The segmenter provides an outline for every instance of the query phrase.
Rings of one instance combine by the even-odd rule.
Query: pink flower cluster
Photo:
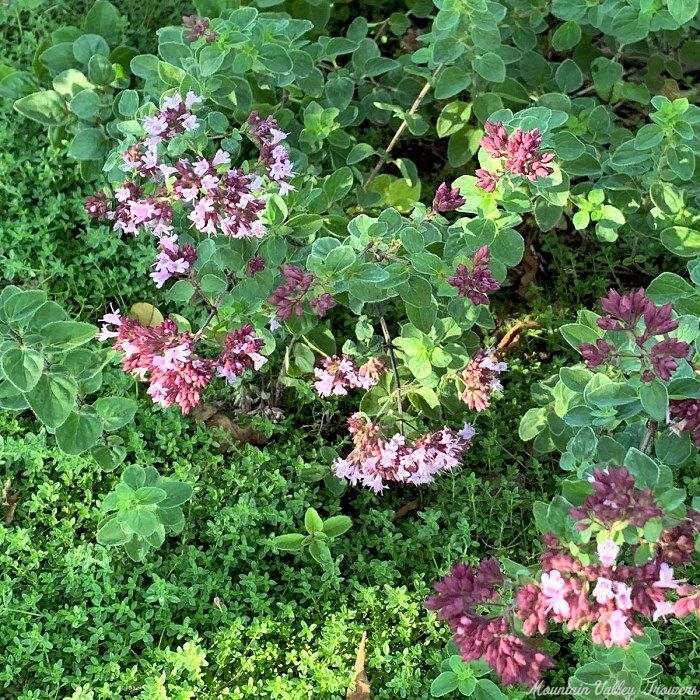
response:
[[[460,297],[467,297],[474,305],[486,305],[490,302],[488,295],[500,289],[500,285],[493,277],[489,268],[490,255],[489,246],[484,246],[476,251],[472,261],[471,273],[465,264],[458,264],[455,276],[448,279],[448,283],[456,288]]]
[[[380,426],[361,413],[356,413],[348,419],[349,430],[353,437],[354,448],[347,458],[337,460],[334,464],[336,475],[341,478],[347,478],[352,485],[360,484],[379,493],[386,488],[387,482],[397,482],[423,484],[432,482],[437,473],[452,469],[458,465],[463,454],[471,445],[474,429],[467,423],[460,432],[445,428],[435,433],[425,434],[411,444],[400,432],[387,439],[383,434]]]
[[[321,360],[321,366],[314,369],[315,379],[315,388],[318,394],[323,397],[346,395],[349,389],[359,388],[368,391],[372,386],[376,385],[385,368],[385,362],[379,358],[372,358],[358,369],[353,359],[345,354],[341,357],[334,355]]]
[[[167,150],[168,141],[200,128],[200,122],[191,109],[202,99],[190,91],[183,100],[178,94],[166,99],[156,114],[144,120],[145,135],[122,154],[122,168],[129,174],[110,201],[103,192],[86,198],[86,210],[91,217],[112,221],[115,230],[136,235],[145,230],[159,238],[167,237],[156,262],[156,282],[164,283],[168,279],[167,270],[174,270],[173,275],[183,273],[182,256],[178,267],[170,256],[176,248],[177,239],[173,232],[174,210],[182,211],[197,232],[212,236],[221,234],[235,238],[261,238],[267,233],[263,217],[266,206],[265,193],[266,183],[274,182],[282,195],[294,188],[286,181],[293,175],[291,162],[282,142],[286,136],[269,116],[263,123],[255,112],[250,116],[251,137],[260,149],[259,174],[231,167],[231,154],[220,149],[211,157],[206,157],[197,152],[191,157],[183,156],[171,163]]]
[[[206,43],[213,43],[217,38],[217,33],[210,29],[210,20],[206,17],[199,17],[195,15],[182,16],[182,22],[184,27],[190,30],[184,37],[186,41],[193,42],[204,36]]]
[[[120,352],[123,369],[149,384],[147,392],[155,403],[167,408],[174,404],[179,405],[183,413],[187,413],[200,402],[202,393],[214,377],[215,373],[231,382],[238,378],[249,368],[259,369],[267,360],[258,353],[265,341],[255,338],[251,324],[228,334],[218,359],[206,359],[197,355],[195,346],[200,336],[187,332],[180,333],[174,321],[166,319],[159,325],[152,328],[142,326],[137,320],[121,316],[119,310],[114,310],[100,319],[103,324],[97,338],[102,341],[114,338],[114,348]]]
[[[484,658],[489,665],[500,677],[504,685],[524,683],[531,686],[539,681],[543,670],[554,666],[553,660],[515,633],[512,619],[500,613],[486,614],[482,611],[491,604],[499,604],[500,597],[498,589],[506,583],[495,557],[480,562],[476,571],[462,563],[457,563],[443,580],[433,585],[437,594],[425,601],[426,608],[438,611],[438,618],[447,621],[454,635],[453,639],[460,649],[461,658],[468,662]]]
[[[507,370],[507,363],[496,360],[494,348],[479,350],[477,353],[457,376],[458,392],[459,399],[468,406],[471,410],[482,411],[488,408],[490,404],[491,394],[496,391],[502,391],[503,387],[500,381],[499,377],[502,372]]]
[[[465,199],[462,197],[458,188],[450,188],[447,183],[442,183],[438,188],[435,193],[431,208],[434,213],[443,213],[455,210],[465,204]]]
[[[669,409],[670,417],[677,419],[671,424],[674,429],[690,433],[695,446],[700,448],[700,400],[696,399],[683,399],[669,401]]]
[[[644,617],[655,621],[672,615],[683,617],[700,610],[700,589],[675,579],[674,566],[691,563],[700,526],[700,512],[689,510],[687,518],[664,527],[657,541],[647,543],[651,548],[651,558],[644,564],[627,564],[624,559],[634,560],[635,551],[643,544],[624,545],[620,526],[635,526],[642,539],[646,523],[653,518],[661,518],[664,512],[655,504],[650,490],[636,488],[634,479],[624,467],[612,467],[606,470],[595,469],[592,478],[593,492],[581,506],[569,510],[579,531],[595,524],[602,535],[595,545],[595,554],[586,555],[585,563],[571,554],[569,547],[552,534],[545,535],[541,577],[539,583],[529,583],[516,591],[514,615],[522,622],[522,632],[526,637],[547,633],[549,623],[566,624],[568,631],[590,629],[593,642],[607,646],[626,646],[633,637],[642,635]],[[510,611],[512,607],[496,589],[503,588],[504,580],[494,559],[481,563],[476,574],[463,564],[457,564],[446,578],[434,586],[438,594],[425,603],[450,624],[463,659],[467,661],[483,657],[500,676],[504,684],[519,683],[536,684],[543,670],[552,666],[552,660],[528,647],[526,640],[514,634],[514,619],[507,615],[493,617],[477,613],[476,607],[499,603]],[[578,542],[579,551],[586,547]]]
[[[266,169],[268,176],[280,186],[280,194],[283,195],[295,189],[287,181],[294,175],[293,166],[287,150],[281,143],[288,135],[278,129],[276,121],[271,117],[262,120],[256,110],[250,114],[247,121],[251,129],[251,135],[260,148],[260,160]]]
[[[487,121],[485,125],[486,136],[481,140],[481,145],[492,158],[502,159],[504,172],[513,175],[523,176],[533,183],[540,178],[545,178],[552,174],[553,169],[549,164],[554,160],[555,156],[554,152],[543,153],[539,150],[542,142],[542,137],[538,129],[523,132],[518,128],[509,136],[502,122],[494,123]],[[488,192],[494,192],[503,173],[493,173],[485,169],[476,169],[477,182],[475,186]]]
[[[640,288],[633,293],[622,295],[611,289],[607,297],[601,299],[601,307],[605,315],[598,318],[597,323],[600,328],[607,331],[626,333],[631,336],[641,353],[636,356],[642,364],[642,381],[650,382],[656,377],[668,382],[678,367],[678,360],[691,359],[691,347],[686,343],[673,338],[657,341],[656,337],[676,330],[680,323],[672,317],[672,304],[657,305],[646,297],[645,290]],[[581,343],[578,348],[588,367],[593,368],[605,364],[618,365],[620,355],[614,345],[600,338],[595,344]],[[638,327],[643,319],[643,328]]]
[[[198,258],[195,248],[189,244],[182,247],[178,245],[176,236],[162,236],[158,243],[160,251],[157,256],[154,265],[155,270],[150,275],[158,289],[162,287],[166,281],[173,277],[181,278],[187,276],[189,270]]]
[[[305,272],[301,267],[285,263],[282,267],[282,271],[287,283],[276,288],[268,299],[269,303],[276,307],[276,316],[281,320],[287,320],[293,316],[302,316],[304,312],[303,300],[308,300],[309,305],[319,318],[323,318],[329,309],[337,305],[330,293],[323,293],[316,295],[309,293],[316,278],[312,273]]]

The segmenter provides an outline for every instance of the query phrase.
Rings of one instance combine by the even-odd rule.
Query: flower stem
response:
[[[396,145],[407,126],[407,119],[404,118],[395,133],[392,139],[372,171],[363,185],[363,189],[366,191],[369,185],[379,173],[386,162],[391,152]],[[432,76],[428,79],[409,110],[406,117],[413,116],[420,106],[431,86],[431,79],[435,79],[443,67],[443,64],[439,64]]]

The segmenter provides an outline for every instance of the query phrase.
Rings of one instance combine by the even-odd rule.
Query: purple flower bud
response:
[[[442,183],[436,191],[432,205],[432,210],[437,213],[442,213],[455,210],[465,203],[465,199],[462,197],[458,188],[450,188],[447,183]]]

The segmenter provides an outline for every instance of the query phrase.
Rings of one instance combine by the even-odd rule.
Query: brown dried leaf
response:
[[[523,297],[527,297],[530,287],[536,280],[539,269],[539,264],[538,257],[532,245],[529,242],[525,247],[523,258],[521,265],[523,271],[518,288],[518,294]]]
[[[416,499],[405,504],[398,509],[392,518],[392,522],[396,522],[402,518],[407,514],[412,511],[417,509],[420,504],[420,500]]]
[[[13,490],[11,479],[7,479],[4,485],[2,493],[2,505],[7,506],[7,509],[4,520],[6,526],[10,526],[13,521],[19,498],[19,493]]]
[[[358,647],[354,668],[355,676],[355,681],[352,687],[347,689],[346,696],[346,700],[371,700],[369,679],[365,671],[366,649],[366,632],[363,631],[359,646]]]
[[[260,447],[266,445],[268,441],[265,435],[251,426],[238,424],[216,406],[209,404],[200,404],[193,409],[190,414],[197,423],[204,423],[208,428],[223,430],[231,439],[224,439],[219,442],[222,453],[226,453],[232,444],[240,445],[249,444]]]
[[[521,331],[526,328],[536,328],[539,324],[535,321],[517,321],[505,334],[497,346],[499,351],[506,351],[517,344],[519,342]]]

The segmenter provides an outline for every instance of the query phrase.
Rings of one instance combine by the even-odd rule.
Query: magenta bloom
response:
[[[465,203],[465,199],[462,197],[458,188],[450,188],[447,183],[442,183],[438,188],[435,193],[434,199],[432,203],[432,210],[437,213],[443,213],[457,209]]]
[[[356,413],[348,419],[349,432],[353,435],[354,448],[347,458],[337,460],[334,464],[337,477],[348,479],[352,485],[360,484],[380,493],[386,486],[386,482],[398,481],[417,485],[432,482],[437,473],[455,468],[458,464],[464,451],[470,446],[474,431],[467,423],[458,433],[446,427],[435,433],[423,435],[411,444],[400,432],[387,439],[379,426],[360,413]]]
[[[377,358],[373,358],[358,370],[352,358],[346,355],[340,357],[335,355],[322,359],[321,366],[314,369],[315,377],[315,388],[320,397],[328,397],[334,395],[347,395],[348,389],[359,388],[366,391],[376,384],[384,370],[384,362]]]
[[[204,36],[206,43],[213,43],[217,38],[217,34],[210,29],[210,20],[206,17],[199,17],[195,15],[182,16],[182,25],[190,30],[184,37],[186,41],[193,42]]]
[[[260,352],[266,341],[256,337],[253,326],[249,323],[235,331],[228,334],[219,357],[215,364],[218,377],[225,378],[227,382],[232,383],[244,374],[250,368],[258,370],[268,361]]]
[[[294,265],[286,264],[281,267],[287,283],[276,288],[268,300],[277,309],[276,314],[280,320],[287,320],[293,316],[301,316],[304,312],[303,300],[308,300],[309,305],[319,318],[323,318],[329,309],[334,307],[337,303],[329,293],[325,293],[315,296],[310,293],[311,287],[315,280],[315,276]]]
[[[482,411],[489,407],[491,395],[494,391],[501,391],[503,388],[499,378],[500,374],[508,369],[506,363],[497,360],[493,349],[479,350],[459,374],[459,397],[471,410]]]
[[[689,399],[675,400],[670,400],[669,410],[670,416],[676,420],[670,425],[678,431],[686,431],[691,434],[692,439],[695,446],[700,447],[700,400],[696,399]]]
[[[464,264],[458,265],[455,276],[447,280],[449,284],[457,288],[459,296],[468,298],[476,305],[487,305],[489,301],[488,294],[500,290],[500,285],[493,277],[489,268],[490,253],[488,246],[483,246],[474,254],[471,273]]]
[[[166,408],[174,404],[179,405],[183,413],[187,413],[200,402],[202,393],[214,377],[214,363],[210,360],[199,358],[195,352],[196,338],[189,332],[179,333],[174,321],[167,319],[155,328],[144,327],[134,319],[121,317],[118,310],[102,317],[103,326],[98,339],[114,338],[114,348],[120,352],[123,369],[149,384],[147,392],[155,402]],[[110,329],[110,325],[116,326],[114,330]]]
[[[160,250],[154,263],[155,270],[149,275],[156,284],[156,288],[161,288],[167,280],[173,277],[181,278],[186,276],[190,268],[197,260],[197,254],[195,248],[188,244],[181,248],[177,245],[177,236],[162,236],[159,241]]]
[[[516,634],[507,618],[500,614],[490,615],[476,609],[498,601],[500,596],[497,590],[505,581],[496,560],[492,558],[481,562],[476,572],[469,566],[458,562],[444,579],[433,586],[437,595],[427,599],[425,604],[428,609],[437,611],[439,618],[447,621],[454,634],[454,642],[459,646],[461,659],[468,662],[484,658],[500,677],[504,685],[523,683],[532,686],[540,680],[543,670],[554,666],[553,660],[537,650],[524,639]]]
[[[533,183],[541,178],[549,177],[554,169],[549,165],[554,159],[556,155],[552,152],[542,153],[540,149],[542,137],[538,129],[534,129],[524,132],[517,128],[509,137],[504,126],[501,122],[495,124],[487,121],[485,125],[486,136],[481,140],[481,145],[489,154],[493,158],[502,160],[504,172],[512,175],[523,176]],[[477,187],[487,192],[495,191],[500,176],[485,169],[477,169],[475,173],[477,177]]]

